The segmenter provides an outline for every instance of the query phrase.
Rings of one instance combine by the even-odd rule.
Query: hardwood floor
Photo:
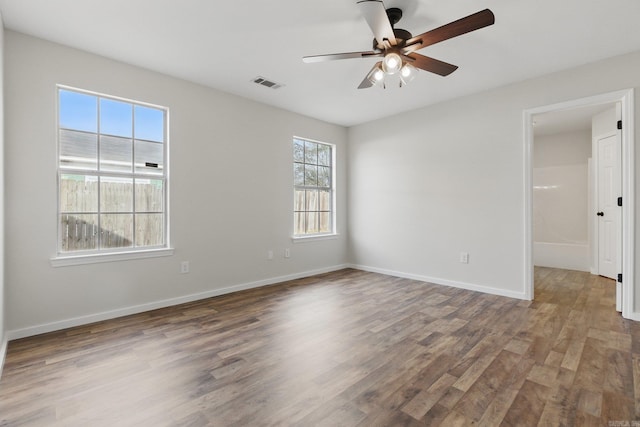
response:
[[[0,426],[214,426],[289,425],[363,426],[570,425],[632,425],[640,416],[640,324],[622,319],[614,310],[614,282],[586,273],[537,267],[534,303],[353,270],[345,270],[10,342],[0,388]]]

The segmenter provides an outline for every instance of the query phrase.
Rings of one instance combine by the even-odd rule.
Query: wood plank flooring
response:
[[[535,302],[522,301],[349,269],[10,342],[0,386],[0,426],[418,426],[485,426],[629,425],[640,418],[640,324],[622,319],[614,310],[614,282],[587,273],[545,268],[536,268]]]

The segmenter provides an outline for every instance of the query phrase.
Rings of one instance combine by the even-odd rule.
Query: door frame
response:
[[[635,212],[634,183],[635,171],[635,161],[634,144],[635,138],[634,123],[635,119],[634,106],[634,88],[623,90],[523,110],[524,172],[524,221],[525,225],[524,236],[524,269],[525,299],[534,300],[533,229],[533,144],[534,140],[533,129],[533,116],[537,114],[576,108],[620,102],[621,106],[621,115],[623,124],[621,153],[622,159],[622,195],[623,199],[622,214],[622,230],[621,255],[623,280],[622,287],[622,296],[623,300],[622,317],[640,321],[640,313],[636,314],[634,310],[635,289],[634,284],[635,262],[635,249],[633,244],[635,236],[634,224]]]

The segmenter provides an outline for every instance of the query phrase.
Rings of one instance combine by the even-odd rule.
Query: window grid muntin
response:
[[[295,184],[296,180],[295,171],[294,174],[294,236],[308,236],[333,234],[335,230],[334,195],[333,182],[334,184],[334,170],[335,146],[331,144],[310,140],[303,138],[293,137],[294,153],[294,172],[295,170],[295,165],[302,165],[303,169],[303,181],[306,185]],[[316,191],[318,195],[318,210],[307,210],[308,203],[307,196],[307,190]],[[316,166],[316,181],[317,185],[307,185],[306,165],[312,166]],[[317,172],[319,167],[326,167],[329,169],[328,180],[328,186],[320,185]],[[307,162],[307,144],[311,144],[315,150],[315,163]],[[321,204],[319,196],[321,192],[328,192],[328,209],[320,209]],[[320,164],[319,147],[326,147],[328,154],[327,164]],[[295,150],[296,141],[302,142],[303,148],[302,160],[297,160]],[[313,232],[309,232],[310,227],[307,221],[310,213],[315,213],[315,226],[317,231]],[[321,227],[321,214],[327,214],[328,220],[328,231],[320,231]],[[296,217],[301,214],[304,221],[304,233],[298,233],[297,227],[298,223]],[[302,191],[304,195],[302,204],[303,210],[296,209],[297,197],[298,191]]]
[[[57,85],[57,141],[57,159],[58,201],[57,205],[58,217],[57,222],[58,232],[57,253],[72,254],[114,253],[135,250],[146,250],[160,248],[165,248],[169,247],[168,198],[168,109],[164,107],[117,97],[74,88],[62,85]],[[100,107],[102,99],[113,100],[126,103],[131,105],[131,123],[132,127],[131,140],[131,172],[101,171],[101,136],[118,137],[122,136],[101,133],[101,114]],[[61,179],[63,175],[93,176],[97,178],[97,212],[62,212],[60,203]],[[70,128],[60,126],[60,91],[67,91],[95,97],[96,105],[96,132]],[[61,143],[61,134],[62,130],[96,135],[97,143],[96,169],[66,168],[62,166],[60,153]],[[62,250],[63,236],[61,224],[64,215],[97,215],[98,240],[97,249],[93,250]],[[100,182],[102,177],[107,178],[123,178],[132,180],[132,211],[103,212],[101,208],[101,187]],[[129,215],[133,216],[132,225],[132,241],[130,246],[122,247],[104,247],[101,241],[102,215]],[[162,142],[139,138],[135,138],[135,106],[159,110],[162,114]],[[136,215],[148,215],[150,214],[161,214],[163,218],[162,235],[162,244],[149,246],[138,246],[135,241],[136,229]],[[151,180],[162,181],[162,211],[136,211],[136,180]],[[153,170],[160,170],[160,174],[136,172],[135,155],[135,141],[162,144],[162,164]]]

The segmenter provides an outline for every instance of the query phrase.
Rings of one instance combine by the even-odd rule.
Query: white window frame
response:
[[[56,213],[57,232],[56,237],[56,256],[51,258],[51,265],[55,267],[83,264],[117,261],[173,255],[173,249],[170,245],[169,192],[169,109],[166,107],[63,85],[56,85],[56,155],[57,184]],[[62,233],[60,220],[61,216],[60,203],[61,176],[75,173],[79,175],[100,177],[104,176],[129,179],[144,179],[161,180],[163,184],[163,204],[162,211],[164,219],[163,227],[164,241],[162,245],[152,246],[92,249],[94,250],[61,251],[61,243]],[[78,169],[68,170],[60,167],[60,137],[61,133],[60,120],[60,91],[69,91],[96,97],[99,105],[99,99],[106,99],[127,103],[133,106],[139,106],[162,110],[164,114],[164,121],[163,162],[162,175],[146,175],[136,172],[135,167],[129,172],[100,171],[100,115],[98,109],[98,126],[97,133],[98,153],[96,169]],[[133,235],[135,241],[135,184],[131,212],[134,216],[134,226]],[[135,144],[132,139],[132,159],[135,160]],[[100,218],[100,194],[98,189],[98,218]]]
[[[295,175],[292,177],[293,181],[293,204],[292,214],[292,240],[294,243],[318,240],[333,239],[337,238],[336,207],[336,145],[334,144],[299,136],[294,135],[291,140],[292,156],[292,166],[300,162],[296,162],[293,151],[294,147],[294,141],[297,140],[323,145],[330,147],[331,153],[331,162],[330,167],[331,171],[330,178],[330,187],[319,187],[315,186],[309,187],[295,184]],[[326,189],[330,191],[330,213],[331,229],[329,232],[325,232],[302,234],[296,234],[295,225],[295,198],[296,191],[301,189]]]

